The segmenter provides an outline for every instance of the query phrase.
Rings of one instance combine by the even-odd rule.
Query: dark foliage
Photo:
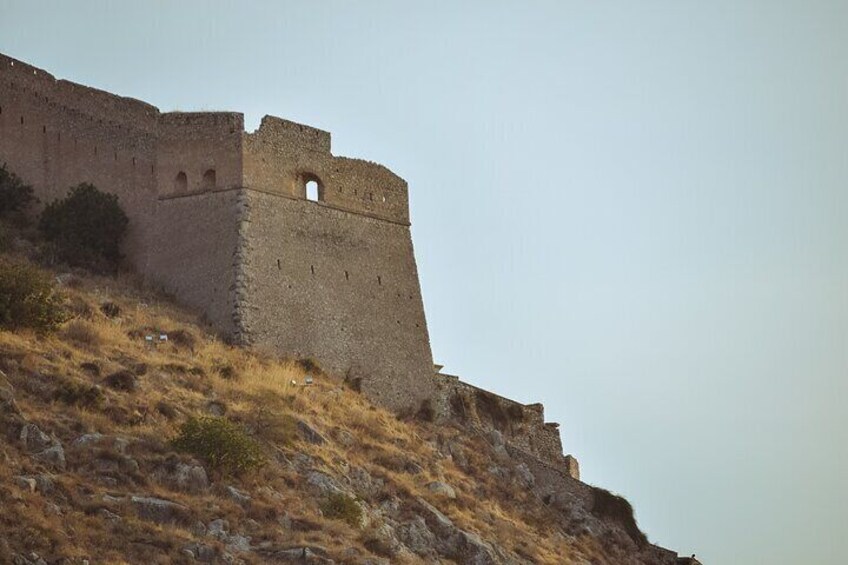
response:
[[[313,358],[309,357],[310,358],[302,358],[297,360],[297,365],[307,373],[314,374],[321,374],[322,370],[318,361]]]
[[[121,313],[121,309],[119,305],[113,302],[107,301],[102,304],[100,308],[101,312],[108,318],[112,319],[118,317]]]
[[[54,247],[59,259],[73,266],[79,266],[102,272],[114,272],[121,258],[119,247],[128,225],[128,218],[120,206],[116,195],[102,192],[90,184],[84,183],[70,189],[66,198],[49,203],[41,214],[39,228],[46,238]]]
[[[99,386],[69,381],[62,382],[55,392],[54,397],[59,400],[67,404],[89,409],[96,409],[101,408],[104,402],[104,395]]]
[[[648,542],[647,538],[644,533],[640,530],[635,519],[633,509],[629,502],[622,497],[600,488],[592,487],[593,498],[591,512],[596,516],[602,519],[612,521],[618,523],[639,547],[645,546]]]
[[[5,163],[0,168],[0,216],[6,215],[17,212],[23,212],[36,200],[34,196],[32,187],[24,184],[22,180],[13,173],[7,170]]]
[[[121,370],[107,376],[104,382],[110,387],[116,390],[127,392],[131,392],[135,390],[137,386],[137,378],[133,373],[127,370]]]

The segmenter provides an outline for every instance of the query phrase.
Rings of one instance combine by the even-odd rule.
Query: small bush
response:
[[[67,319],[63,306],[64,299],[55,289],[53,281],[46,273],[26,264],[0,261],[0,327],[11,330],[29,328],[41,332],[52,332]]]
[[[121,257],[119,247],[128,225],[128,218],[120,206],[116,195],[102,192],[90,184],[84,183],[70,189],[66,198],[49,203],[40,216],[39,228],[47,240],[54,245],[59,258],[71,265],[84,267],[105,272],[114,272]]]
[[[25,211],[35,200],[32,187],[24,184],[21,179],[7,169],[5,164],[0,167],[0,215],[6,215],[12,213]]]
[[[202,459],[211,467],[226,473],[240,473],[260,466],[264,461],[259,444],[239,426],[224,418],[209,417],[191,418],[182,425],[178,436],[171,443],[175,449],[190,453]]]
[[[313,358],[310,357],[306,358],[302,358],[298,359],[296,363],[304,372],[312,374],[321,374],[322,370],[318,361]]]
[[[105,340],[99,328],[90,323],[80,319],[74,319],[62,330],[62,335],[66,338],[80,345],[83,345],[93,349],[97,349],[103,345]]]
[[[54,398],[70,405],[78,406],[82,408],[95,409],[102,407],[104,400],[104,395],[99,386],[67,381],[60,384],[54,394]]]
[[[328,495],[328,497],[321,503],[320,508],[324,516],[331,519],[337,519],[345,522],[352,527],[357,527],[361,524],[362,516],[362,509],[352,496],[342,493],[336,492]]]
[[[104,383],[113,389],[125,392],[131,392],[137,389],[137,377],[131,372],[124,369],[113,373],[106,377]]]
[[[100,311],[108,318],[112,319],[117,317],[121,315],[121,309],[119,305],[111,301],[103,302],[100,307]]]
[[[169,343],[180,349],[186,349],[194,352],[198,344],[198,338],[192,333],[183,329],[179,329],[167,333]]]

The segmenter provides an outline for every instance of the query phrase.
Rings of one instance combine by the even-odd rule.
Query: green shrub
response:
[[[0,261],[0,327],[11,330],[29,328],[41,332],[52,332],[66,320],[67,315],[63,307],[64,298],[55,290],[53,280],[48,275],[38,269],[26,264],[6,261]]]
[[[353,527],[357,527],[361,524],[362,516],[362,509],[353,497],[343,493],[335,492],[329,494],[327,498],[322,502],[320,507],[324,516],[328,518],[341,520]]]
[[[259,444],[238,425],[226,419],[206,416],[198,418],[192,417],[182,425],[178,436],[171,442],[175,449],[190,453],[202,459],[211,467],[226,473],[240,473],[260,466],[264,461]]]
[[[32,187],[23,183],[21,179],[7,169],[5,164],[0,167],[0,215],[5,215],[11,213],[24,211],[36,200],[34,196]]]
[[[52,243],[60,259],[74,266],[80,266],[106,272],[114,272],[121,257],[119,246],[128,226],[128,218],[120,206],[116,195],[102,192],[90,184],[84,183],[70,189],[68,195],[63,199],[51,202],[42,212],[39,224],[39,228],[47,240]]]

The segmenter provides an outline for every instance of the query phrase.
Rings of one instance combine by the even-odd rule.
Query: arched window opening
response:
[[[187,181],[187,177],[186,173],[181,171],[176,176],[174,184],[174,188],[176,193],[183,193],[187,192],[188,185]]]
[[[321,200],[321,196],[318,182],[314,180],[311,180],[306,183],[306,199],[313,201],[317,201]]]
[[[202,186],[204,190],[211,190],[215,189],[216,185],[216,173],[215,169],[209,169],[204,173],[203,178],[203,182]]]

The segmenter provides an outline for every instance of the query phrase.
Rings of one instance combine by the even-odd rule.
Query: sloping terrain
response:
[[[642,563],[623,526],[592,516],[570,516],[537,498],[532,489],[534,478],[525,466],[510,457],[497,434],[417,420],[403,420],[371,404],[336,377],[323,374],[312,360],[280,360],[260,352],[231,347],[204,331],[202,322],[127,276],[116,278],[52,271],[72,318],[52,335],[0,330],[0,563],[266,563]],[[210,426],[221,433],[200,437],[187,435],[192,426]],[[246,448],[214,457],[229,445]]]

